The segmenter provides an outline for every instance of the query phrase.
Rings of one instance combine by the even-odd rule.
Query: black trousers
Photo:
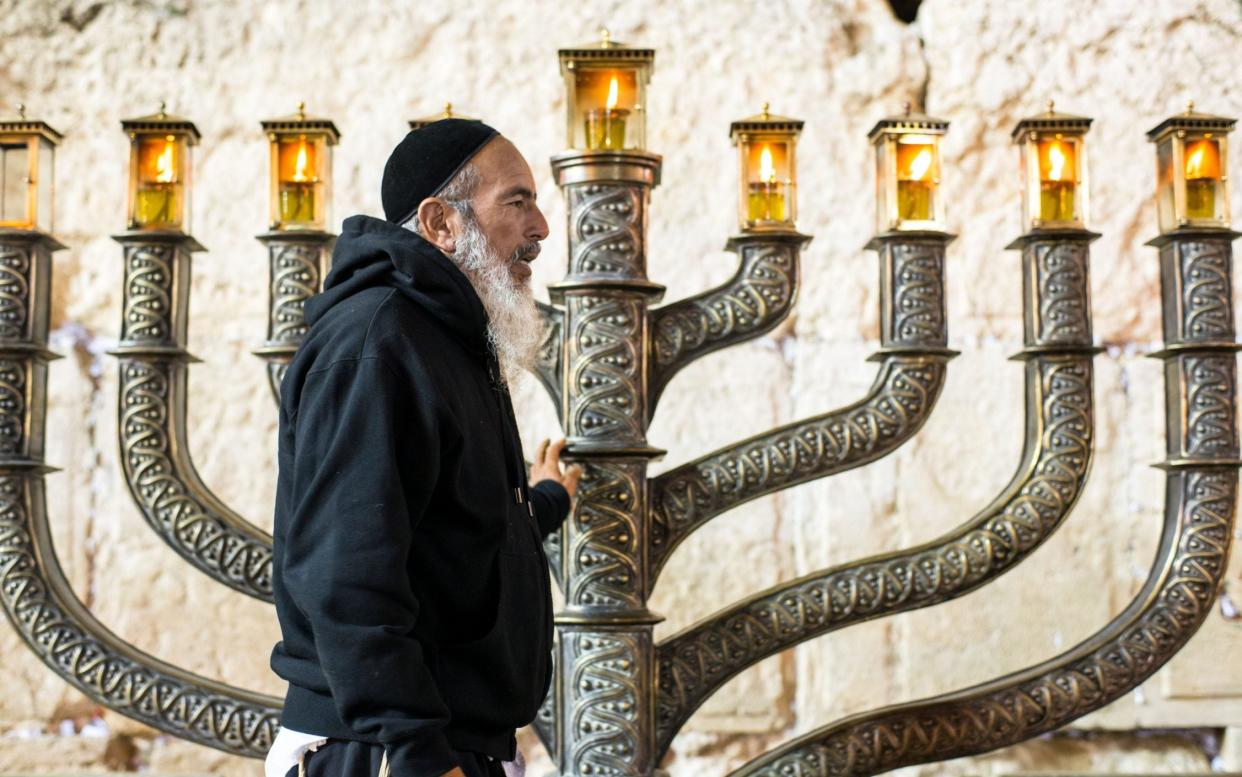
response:
[[[303,762],[306,777],[378,777],[383,754],[382,745],[350,740],[330,739],[315,750],[306,752]],[[466,751],[456,751],[459,764],[466,777],[505,777],[501,761],[482,754]],[[288,771],[285,777],[299,777],[296,765]]]

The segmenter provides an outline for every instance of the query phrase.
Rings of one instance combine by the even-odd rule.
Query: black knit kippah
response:
[[[436,194],[490,140],[498,134],[497,130],[479,121],[454,118],[447,118],[408,133],[392,152],[386,163],[381,184],[381,197],[385,218],[392,223],[400,224],[412,217],[423,200]]]

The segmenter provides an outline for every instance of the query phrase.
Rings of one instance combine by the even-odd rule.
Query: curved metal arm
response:
[[[544,333],[533,372],[548,393],[556,409],[558,420],[563,421],[563,396],[562,379],[564,310],[536,300],[536,302],[544,328]]]
[[[800,251],[812,238],[796,233],[761,233],[735,236],[728,241],[727,249],[739,253],[740,263],[734,275],[725,283],[694,296],[651,310],[651,348],[648,383],[648,423],[652,417],[663,389],[678,371],[704,354],[752,339],[772,329],[788,315],[796,300]]]
[[[1084,487],[1093,451],[1092,372],[1090,357],[1048,356],[1026,362],[1026,435],[1022,460],[1012,480],[990,504],[950,534],[916,547],[824,570],[769,589],[712,616],[661,643],[657,648],[658,705],[657,710],[658,752],[663,753],[688,717],[727,680],[757,661],[819,635],[871,619],[937,604],[975,590],[1022,561],[1061,525]]]
[[[1174,473],[1169,478],[1164,529],[1157,557],[1145,587],[1124,612],[1105,628],[1063,655],[1027,670],[965,690],[846,719],[798,739],[734,771],[732,777],[826,777],[871,775],[901,767],[980,753],[1008,746],[1067,724],[1118,699],[1152,675],[1182,647],[1209,614],[1225,566],[1232,528],[1237,484],[1237,471],[1202,469]]]
[[[1229,242],[1235,233],[1187,230],[1160,238],[1165,349],[1153,355],[1165,361],[1166,427],[1166,493],[1164,525],[1157,555],[1143,590],[1116,619],[1091,637],[1052,660],[981,685],[921,701],[854,716],[809,734],[734,771],[735,777],[784,777],[788,775],[868,775],[906,766],[980,753],[1007,746],[1059,727],[1111,703],[1147,679],[1180,650],[1212,610],[1226,565],[1232,536],[1240,464],[1235,401],[1237,386]],[[1046,241],[1023,248],[1066,277],[1071,254]],[[1058,305],[1041,304],[1042,331],[1057,331],[1067,311]]]
[[[320,291],[326,272],[336,235],[318,230],[267,231],[256,238],[268,248],[269,262],[269,313],[266,341],[253,353],[266,361],[269,385],[278,408],[280,403],[280,387],[292,357],[303,340],[308,329],[303,310],[306,300]]]
[[[271,537],[230,509],[201,481],[189,453],[186,438],[186,363],[193,359],[184,349],[187,326],[191,252],[202,249],[189,236],[178,234],[130,233],[116,238],[124,247],[125,276],[121,342],[111,353],[120,358],[119,429],[121,458],[131,495],[148,523],[169,546],[196,568],[232,589],[265,601],[271,601]]]
[[[880,254],[881,352],[874,357],[883,363],[868,394],[853,404],[769,431],[716,451],[668,471],[650,481],[651,526],[650,531],[651,587],[674,548],[701,525],[741,503],[782,489],[837,473],[881,458],[905,443],[929,417],[944,383],[947,363],[956,353],[945,348],[947,333],[944,311],[944,252],[951,235],[927,234],[879,236],[872,245]]]

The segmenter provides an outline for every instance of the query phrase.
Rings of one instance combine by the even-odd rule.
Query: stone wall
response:
[[[267,258],[253,236],[265,229],[267,151],[258,121],[292,112],[298,101],[336,121],[344,136],[336,155],[336,216],[377,211],[382,162],[410,118],[435,112],[446,101],[501,128],[531,160],[553,235],[535,269],[536,288],[561,277],[565,267],[564,206],[546,160],[563,145],[563,92],[554,49],[587,40],[605,23],[617,38],[658,50],[650,101],[649,146],[665,156],[664,182],[652,199],[650,274],[674,300],[723,281],[735,263],[721,248],[734,226],[734,165],[727,124],[771,101],[773,111],[807,120],[799,151],[801,229],[816,237],[803,256],[804,284],[791,320],[770,336],[702,359],[672,381],[650,431],[651,442],[670,451],[653,473],[747,435],[850,402],[867,389],[875,370],[864,359],[878,343],[876,262],[864,251],[872,216],[869,126],[908,99],[953,122],[945,147],[944,187],[957,240],[948,250],[950,344],[959,350],[938,408],[911,444],[876,464],[748,504],[712,522],[676,551],[651,606],[667,617],[656,636],[668,635],[751,591],[831,564],[927,540],[968,518],[1004,485],[1017,462],[1023,429],[1021,366],[1005,359],[1021,346],[1019,265],[1004,245],[1019,232],[1016,154],[1008,138],[1014,124],[1055,96],[1059,109],[1093,116],[1091,175],[1095,333],[1108,352],[1097,358],[1098,453],[1089,486],[1066,526],[1028,561],[984,590],[938,608],[865,624],[771,658],[736,679],[692,718],[668,765],[675,777],[720,774],[780,741],[846,715],[979,682],[1048,658],[1088,636],[1122,609],[1144,578],[1157,540],[1162,501],[1163,415],[1160,365],[1145,357],[1160,339],[1157,260],[1144,241],[1155,235],[1152,150],[1142,133],[1192,98],[1206,112],[1242,115],[1242,7],[1237,0],[1198,0],[1175,3],[927,0],[912,26],[896,20],[883,0],[792,0],[788,3],[507,0],[437,3],[198,0],[0,0],[0,104],[21,103],[66,134],[57,159],[57,235],[69,248],[55,257],[54,348],[70,357],[52,365],[49,407],[49,502],[58,549],[79,595],[110,628],[145,651],[209,676],[271,694],[284,690],[266,664],[278,631],[270,608],[219,587],[185,565],[151,533],[130,502],[118,459],[116,361],[103,353],[119,334],[120,251],[109,236],[123,228],[127,146],[118,119],[152,112],[161,101],[195,121],[205,137],[196,154],[193,232],[209,250],[195,258],[189,349],[204,361],[191,369],[189,447],[204,479],[222,499],[259,526],[271,526],[275,417],[261,362],[248,352],[264,338]],[[911,770],[910,774],[1013,774],[1027,772],[1204,772],[1210,763],[1242,770],[1242,625],[1215,614],[1181,656],[1127,699],[1077,724],[1099,734],[1054,737],[977,759]],[[256,774],[260,764],[162,737],[111,713],[83,728],[94,712],[3,626],[1,630],[0,772],[95,771],[137,763],[168,773]],[[527,449],[558,431],[552,406],[532,379],[516,396]],[[1229,580],[1242,600],[1242,567],[1236,556]],[[1234,186],[1233,212],[1242,215],[1242,187]]]

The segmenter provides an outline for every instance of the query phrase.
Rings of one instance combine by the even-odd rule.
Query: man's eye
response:
[[[519,200],[509,203],[518,207],[524,207],[526,203],[525,204],[525,200]]]

